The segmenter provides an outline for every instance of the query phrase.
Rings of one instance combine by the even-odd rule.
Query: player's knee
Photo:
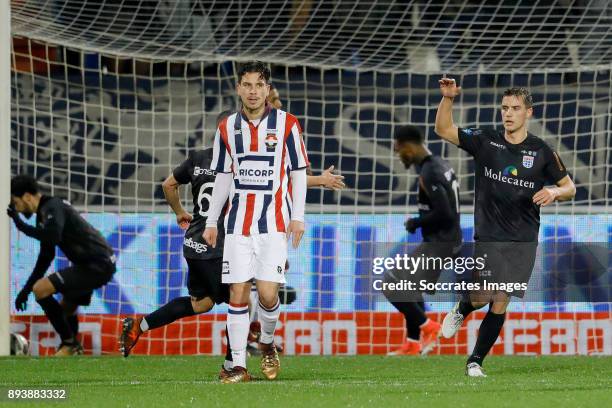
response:
[[[507,302],[503,301],[495,301],[497,302],[492,302],[490,305],[490,311],[495,314],[504,314],[506,311],[508,304]]]
[[[205,297],[201,298],[191,297],[191,303],[194,313],[198,314],[203,313],[205,313],[211,310],[214,305],[214,304],[213,300],[209,297]]]
[[[46,297],[50,296],[55,293],[55,289],[50,280],[46,278],[42,278],[35,283],[33,287],[33,292],[37,300],[46,298]]]
[[[251,290],[250,289],[250,285],[242,284],[232,284],[230,287],[230,298],[231,302],[236,303],[248,303],[250,295]]]
[[[487,302],[482,302],[472,301],[472,307],[476,309],[479,309],[487,305]]]
[[[260,292],[259,297],[259,303],[264,307],[268,309],[274,308],[273,307],[279,302],[278,293],[262,295]]]

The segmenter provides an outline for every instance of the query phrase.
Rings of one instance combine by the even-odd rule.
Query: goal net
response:
[[[218,112],[238,107],[234,89],[238,63],[255,58],[269,63],[285,109],[299,117],[315,175],[332,165],[344,176],[347,188],[339,193],[314,187],[307,195],[307,230],[300,249],[289,253],[288,285],[296,289],[297,299],[284,309],[277,335],[287,354],[381,354],[397,347],[405,338],[403,319],[381,295],[371,291],[371,260],[367,255],[373,243],[419,242],[421,236],[404,231],[404,220],[417,212],[415,170],[406,171],[393,153],[393,132],[397,125],[411,123],[423,129],[430,151],[447,159],[459,177],[464,240],[473,240],[474,163],[464,152],[442,141],[432,131],[439,95],[437,80],[444,74],[455,77],[464,90],[455,103],[455,123],[469,127],[499,126],[499,107],[503,91],[510,86],[528,86],[534,97],[534,115],[529,129],[558,151],[578,187],[575,200],[543,210],[540,241],[594,243],[602,249],[596,258],[609,273],[587,278],[586,286],[609,294],[612,183],[612,6],[606,1],[465,2],[461,1],[331,1],[83,0],[12,0],[12,172],[35,175],[47,193],[68,199],[109,239],[118,258],[118,270],[111,283],[95,292],[90,307],[81,308],[81,338],[88,354],[115,354],[122,317],[149,313],[174,297],[186,294],[186,265],[182,257],[183,234],[163,198],[160,182],[193,150],[210,146]],[[501,339],[492,352],[511,354],[612,354],[612,315],[609,298],[581,293],[563,298],[549,285],[551,269],[539,264],[531,280],[542,284],[539,298],[513,302]],[[134,352],[145,354],[218,353],[223,351],[226,307],[220,304],[211,313],[181,320],[146,334]],[[28,335],[33,354],[49,354],[59,341],[31,295],[26,312],[11,311],[11,330]],[[37,262],[38,243],[11,229],[10,304]],[[442,343],[433,353],[467,353],[473,346],[481,314],[475,313],[456,338]],[[452,305],[452,298],[425,297],[429,315],[439,320]],[[51,270],[64,268],[68,263],[59,251]],[[181,189],[184,207],[190,209],[191,194],[188,188]]]

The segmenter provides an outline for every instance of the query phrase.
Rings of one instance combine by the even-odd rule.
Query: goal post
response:
[[[11,77],[11,46],[10,17],[10,2],[1,2],[0,7],[0,202],[7,206],[10,201],[10,183],[11,173],[10,169],[11,151],[11,89],[10,85]],[[0,220],[0,350],[0,356],[10,354],[10,289],[10,234],[8,217],[2,216]]]

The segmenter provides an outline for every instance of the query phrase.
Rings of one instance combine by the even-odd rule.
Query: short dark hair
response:
[[[425,141],[422,132],[418,127],[411,125],[405,125],[398,128],[395,133],[395,140],[401,143],[405,143],[405,142],[417,144],[421,144]]]
[[[235,112],[232,110],[225,110],[218,114],[218,115],[216,118],[216,126],[218,127],[221,121],[222,121],[227,117],[231,115],[231,114]]]
[[[523,87],[512,87],[514,88],[509,88],[504,91],[503,97],[510,96],[522,97],[524,103],[527,109],[533,107],[533,99],[528,89]]]
[[[17,175],[11,179],[11,195],[17,197],[22,197],[25,193],[29,193],[33,195],[37,194],[39,191],[38,183],[32,176],[26,175]]]
[[[250,61],[245,63],[241,64],[238,70],[238,83],[240,83],[244,75],[248,73],[259,73],[261,78],[263,78],[268,85],[270,82],[271,73],[270,70],[266,64],[260,61]]]

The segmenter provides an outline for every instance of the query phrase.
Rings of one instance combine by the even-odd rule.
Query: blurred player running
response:
[[[406,221],[407,232],[415,233],[420,227],[424,241],[413,253],[442,258],[455,256],[460,250],[462,239],[459,210],[458,185],[454,171],[447,162],[431,153],[425,145],[422,133],[416,126],[400,126],[395,135],[394,149],[407,170],[414,164],[419,175],[418,182],[418,202],[419,216]],[[402,295],[384,292],[396,309],[404,315],[406,323],[407,339],[398,350],[393,351],[389,355],[408,355],[427,354],[435,347],[441,327],[439,323],[427,318],[422,293],[412,294],[409,299],[402,299]],[[417,279],[426,278],[429,283],[437,281],[441,270],[419,270]],[[398,271],[389,271],[386,281],[398,281],[411,276],[404,276]]]
[[[216,174],[210,167],[212,156],[212,148],[192,152],[186,160],[173,170],[162,185],[166,201],[175,213],[177,223],[185,232],[183,247],[183,254],[188,266],[187,285],[189,296],[178,297],[150,314],[137,319],[129,318],[124,319],[122,333],[120,339],[120,352],[127,357],[143,333],[169,324],[181,318],[208,312],[217,304],[229,302],[229,286],[221,283],[221,277],[223,254],[222,245],[214,248],[207,245],[202,236],[205,228]],[[182,207],[178,193],[180,185],[190,184],[193,198],[193,216]],[[219,377],[226,375],[232,367],[231,354],[228,347],[228,352]],[[223,242],[224,233],[223,224],[219,222],[219,242]],[[218,116],[217,124],[233,112],[225,111]]]
[[[77,339],[78,329],[78,321],[77,310],[79,305],[89,305],[94,290],[108,283],[115,272],[115,256],[112,249],[101,233],[92,226],[66,201],[59,198],[41,194],[36,180],[29,175],[17,175],[11,181],[11,198],[12,202],[7,211],[18,229],[26,235],[40,241],[40,252],[34,269],[23,288],[16,297],[15,306],[18,311],[26,310],[28,295],[33,291],[36,299],[61,339],[61,344],[55,356],[66,356],[84,353]],[[57,245],[71,262],[71,266],[44,277],[46,271],[55,257]],[[36,225],[32,226],[25,223],[18,214],[22,213],[28,218],[36,213]],[[62,293],[62,299],[60,303],[53,297],[53,293]]]
[[[478,276],[492,273],[501,276],[505,274],[515,282],[528,282],[535,260],[540,221],[540,208],[556,201],[570,200],[575,194],[575,186],[559,157],[545,142],[527,131],[528,120],[533,114],[532,97],[526,88],[511,88],[504,91],[501,109],[504,130],[467,128],[459,128],[452,123],[452,101],[461,92],[454,79],[444,78],[439,81],[442,98],[436,115],[435,130],[442,138],[460,147],[474,157],[476,178],[474,212],[476,251],[485,254],[492,251],[487,259],[487,271]],[[505,313],[510,300],[510,294],[499,291],[492,293],[472,293],[461,300],[443,320],[442,335],[447,338],[454,336],[469,313],[489,304],[489,310],[481,324],[474,349],[467,361],[466,375],[474,377],[485,377],[482,367],[483,361],[498,337],[505,320]],[[522,297],[523,293],[512,292],[512,296]]]
[[[241,382],[251,380],[246,367],[246,350],[249,328],[248,305],[252,279],[255,279],[259,297],[258,311],[261,328],[260,347],[262,351],[261,371],[269,379],[276,379],[280,369],[280,362],[274,342],[274,332],[280,314],[279,285],[285,283],[284,268],[287,257],[287,240],[292,236],[294,248],[298,246],[304,232],[304,212],[307,183],[306,170],[308,162],[299,124],[295,116],[269,106],[266,102],[269,92],[270,71],[262,62],[250,62],[243,65],[238,72],[237,92],[244,108],[222,121],[216,133],[211,168],[217,172],[210,211],[204,236],[208,245],[217,246],[217,222],[232,187],[234,192],[225,220],[226,233],[223,262],[223,283],[230,283],[230,301],[227,324],[234,365],[231,375],[223,382]],[[289,178],[291,182],[291,194],[289,194]]]

